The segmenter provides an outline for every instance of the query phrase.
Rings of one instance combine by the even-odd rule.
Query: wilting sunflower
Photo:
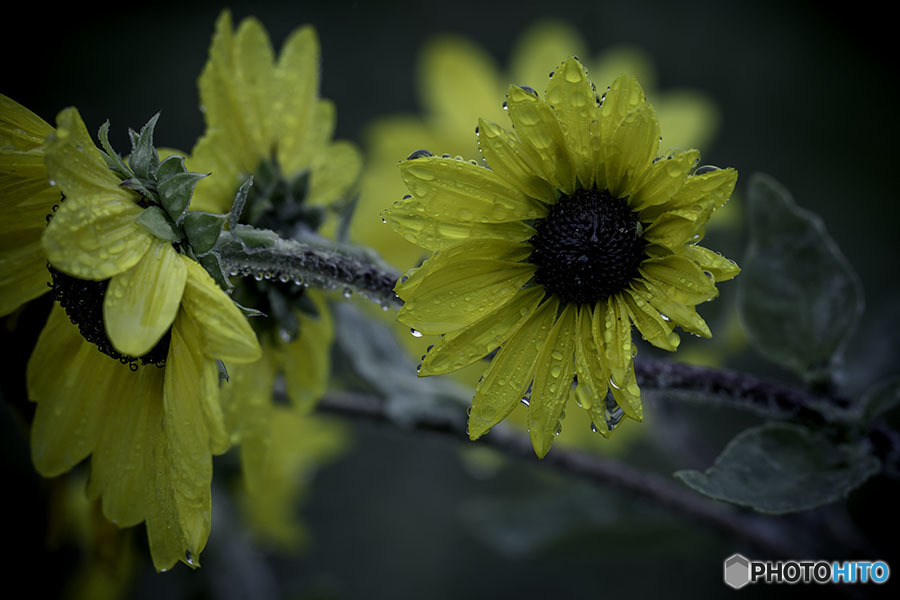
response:
[[[208,60],[197,83],[208,129],[195,147],[188,163],[193,170],[212,173],[210,184],[196,190],[193,206],[215,212],[229,211],[238,190],[251,175],[253,179],[241,222],[276,231],[286,239],[334,229],[339,201],[344,199],[354,184],[362,162],[353,144],[332,140],[336,117],[334,103],[319,97],[320,58],[318,41],[313,27],[305,26],[288,35],[277,61],[266,31],[257,19],[247,18],[234,31],[229,11],[224,11],[217,21]],[[330,310],[323,294],[306,289],[300,282],[270,279],[260,272],[258,279],[247,278],[237,285],[234,294],[240,303],[259,309],[268,316],[252,320],[263,351],[262,361],[230,370],[231,384],[225,392],[225,419],[234,441],[241,440],[241,454],[250,507],[249,512],[259,531],[281,543],[301,537],[284,531],[280,536],[272,536],[278,515],[292,514],[299,489],[284,478],[277,491],[272,488],[273,473],[309,470],[303,459],[291,458],[291,452],[319,455],[326,432],[336,446],[343,433],[330,423],[315,419],[323,435],[289,440],[283,435],[275,435],[290,418],[272,402],[276,378],[283,374],[287,394],[296,411],[307,412],[324,392],[330,372],[330,346],[334,335]],[[285,502],[280,509],[274,509],[275,499]]]
[[[510,86],[506,101],[514,133],[481,119],[478,126],[480,148],[489,167],[419,151],[401,165],[402,176],[412,195],[386,211],[386,217],[403,237],[436,253],[419,268],[408,271],[395,288],[405,303],[397,318],[424,334],[445,334],[427,354],[419,371],[422,376],[455,371],[497,351],[476,390],[469,418],[469,436],[475,440],[508,415],[521,402],[527,403],[530,435],[536,453],[542,458],[551,447],[570,397],[589,413],[595,430],[607,434],[623,415],[641,421],[643,412],[633,366],[632,323],[653,346],[672,351],[680,344],[674,326],[709,338],[709,329],[693,307],[717,296],[715,282],[736,276],[736,264],[697,244],[712,213],[729,198],[738,176],[733,169],[697,168],[700,153],[694,150],[659,154],[660,132],[656,115],[634,77],[620,76],[600,99],[578,60],[569,58],[552,75],[544,101],[530,88]]]
[[[257,360],[261,352],[254,333],[240,311],[202,266],[183,252],[201,252],[188,238],[172,239],[178,221],[188,232],[199,221],[186,211],[190,192],[184,185],[195,177],[179,168],[178,159],[158,164],[145,128],[127,166],[114,154],[103,155],[94,145],[76,109],[68,108],[57,116],[57,130],[44,141],[45,165],[54,187],[65,197],[41,238],[52,276],[52,293],[57,301],[27,367],[28,397],[37,404],[31,439],[33,461],[41,474],[48,477],[60,475],[91,455],[90,497],[101,499],[103,515],[123,528],[145,522],[155,568],[165,570],[180,560],[194,567],[209,535],[212,456],[230,447],[219,402],[219,362],[239,363]],[[147,195],[150,184],[160,193]],[[133,176],[123,181],[125,171]]]
[[[47,292],[50,275],[46,268],[46,259],[40,239],[46,225],[46,217],[60,201],[59,191],[50,186],[44,161],[43,141],[53,131],[52,127],[25,107],[0,94],[0,199],[5,215],[0,225],[0,316],[8,315],[24,303]]]

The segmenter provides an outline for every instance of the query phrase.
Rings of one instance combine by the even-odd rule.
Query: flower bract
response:
[[[535,452],[542,458],[552,446],[570,399],[589,413],[594,428],[605,436],[624,416],[639,421],[643,418],[640,390],[634,376],[632,326],[652,345],[673,352],[681,342],[673,327],[707,338],[711,333],[694,306],[718,296],[715,282],[735,277],[739,270],[733,262],[699,245],[711,214],[728,200],[738,176],[733,169],[699,168],[697,150],[659,151],[660,129],[656,115],[635,78],[620,75],[601,98],[578,60],[570,58],[555,70],[543,99],[530,87],[510,86],[506,99],[513,132],[483,119],[478,122],[479,145],[488,168],[474,162],[422,154],[401,164],[401,175],[411,195],[384,212],[386,220],[408,240],[434,253],[421,267],[410,270],[395,287],[405,304],[397,318],[420,332],[443,336],[426,355],[419,373],[423,376],[454,371],[492,355],[490,364],[477,387],[469,420],[469,436],[475,440],[503,419],[521,402],[528,403],[528,425]]]

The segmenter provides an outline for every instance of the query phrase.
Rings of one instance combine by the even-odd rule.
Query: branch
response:
[[[838,422],[856,417],[849,400],[839,396],[819,396],[788,385],[725,369],[695,366],[666,360],[645,358],[635,361],[635,374],[640,386],[645,389],[652,389],[668,392],[683,392],[710,397],[734,407],[755,412],[764,416],[785,419],[793,419],[813,425],[821,426],[829,422]]]
[[[277,279],[285,283],[289,281],[328,290],[343,289],[346,295],[355,292],[386,308],[392,306],[399,308],[403,303],[392,289],[401,275],[389,267],[374,253],[353,246],[341,245],[323,238],[310,237],[301,241],[283,239],[272,231],[255,229],[239,225],[234,237],[226,238],[217,246],[223,269],[232,275],[251,276],[261,279]]]
[[[541,462],[563,472],[606,485],[613,485],[623,490],[683,514],[720,532],[742,538],[767,554],[786,557],[803,555],[803,550],[793,546],[775,523],[705,499],[658,476],[642,472],[623,463],[588,453],[555,446]],[[384,409],[384,403],[371,396],[341,392],[330,392],[320,402],[318,410],[328,413],[385,423],[394,423]],[[533,463],[535,459],[531,443],[527,436],[501,424],[495,427],[479,442],[495,448],[504,454]],[[406,424],[412,430],[445,434],[459,440],[467,439],[465,419],[455,415],[422,412]]]

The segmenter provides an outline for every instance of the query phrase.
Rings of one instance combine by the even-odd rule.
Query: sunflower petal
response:
[[[104,404],[111,396],[107,392],[111,379],[101,354],[90,344],[85,342],[59,305],[54,305],[27,366],[27,385],[29,398],[37,404],[31,435],[31,450],[35,467],[44,477],[54,477],[68,471],[91,453],[102,430],[105,415]]]
[[[622,298],[627,306],[630,317],[644,338],[656,347],[670,351],[675,351],[680,343],[680,337],[672,331],[674,325],[665,319],[639,294],[630,289],[626,289],[622,294]]]
[[[716,252],[700,246],[689,245],[685,247],[685,256],[698,264],[702,270],[712,274],[716,282],[729,280],[736,276],[740,273],[740,269],[737,264]]]
[[[103,368],[111,381],[106,391],[107,401],[104,406],[96,406],[94,410],[104,410],[102,431],[92,455],[88,495],[93,498],[101,497],[103,513],[106,517],[121,527],[136,525],[147,518],[153,511],[153,491],[155,478],[154,445],[162,435],[162,418],[161,401],[163,372],[154,368],[143,368],[135,372],[107,357],[98,354],[94,368]]]
[[[553,109],[545,102],[533,94],[517,86],[510,86],[507,97],[509,116],[520,140],[523,153],[535,172],[542,173],[544,178],[565,193],[570,194],[575,191],[576,172],[561,128]]]
[[[600,115],[596,99],[596,95],[581,63],[573,58],[569,58],[556,70],[547,87],[547,101],[553,108],[558,117],[561,128],[573,157],[576,172],[581,188],[593,188],[595,167],[597,161],[598,141],[591,133],[592,124],[598,120]]]
[[[242,363],[257,361],[261,355],[261,350],[255,334],[246,319],[232,301],[216,284],[210,275],[197,263],[189,259],[183,258],[184,262],[187,267],[187,275],[182,304],[189,317],[201,325],[201,335],[203,342],[203,351],[207,356],[228,362]]]
[[[695,206],[709,206],[714,210],[724,205],[731,196],[737,181],[737,170],[730,168],[726,168],[688,177],[679,191],[667,202],[646,213],[651,217],[655,216],[656,212],[670,211]]]
[[[555,438],[565,403],[572,389],[574,370],[573,357],[575,350],[574,336],[575,332],[576,305],[568,304],[548,334],[535,363],[532,400],[529,406],[528,417],[530,436],[534,450],[539,458],[543,458],[549,450]]]
[[[414,196],[425,218],[442,221],[468,223],[504,223],[539,218],[546,215],[546,209],[543,204],[531,199],[512,187],[491,170],[458,160],[435,157],[428,157],[405,161],[400,166],[402,178]]]
[[[582,390],[578,395],[584,409],[589,411],[591,415],[595,416],[595,407],[599,407],[599,415],[604,415],[605,403],[610,375],[603,362],[600,358],[600,353],[595,343],[592,330],[593,310],[589,305],[580,305],[576,318],[575,337],[575,364],[578,381],[578,388]],[[606,426],[605,415],[595,426],[599,427]]]
[[[713,299],[718,295],[718,291],[712,278],[707,276],[696,263],[682,256],[673,255],[665,257],[648,259],[641,263],[639,269],[644,279],[662,289],[668,298],[686,305],[693,305]]]
[[[266,107],[275,95],[272,85],[274,68],[274,54],[264,29],[256,19],[250,18],[244,20],[234,34],[230,12],[223,11],[216,23],[208,60],[198,81],[198,87],[208,129],[220,129],[227,132],[228,147],[244,172],[253,172],[260,157],[268,155],[272,128]]]
[[[419,371],[419,377],[452,372],[480,360],[497,348],[533,314],[544,295],[544,291],[539,285],[521,290],[507,303],[501,306],[466,328],[442,337],[427,354]]]
[[[414,298],[408,299],[397,316],[398,320],[427,334],[435,334],[453,331],[474,323],[496,308],[512,298],[533,275],[535,270],[535,265],[490,259],[461,259],[446,265],[420,284]]]
[[[309,194],[306,200],[310,205],[327,206],[341,199],[347,200],[345,196],[357,178],[362,166],[362,156],[356,147],[348,142],[337,142],[321,150],[311,177]]]
[[[558,302],[555,297],[551,297],[511,336],[494,358],[484,377],[477,387],[468,421],[469,438],[473,440],[477,439],[506,417],[518,404],[527,391],[532,381],[534,364],[537,358],[541,345],[552,327],[558,308]]]
[[[610,295],[605,306],[597,305],[593,317],[593,333],[595,344],[604,357],[611,374],[611,382],[615,381],[618,385],[625,380],[626,369],[633,355],[633,347],[631,331],[631,326],[626,307],[618,295]]]
[[[103,316],[107,334],[116,350],[128,356],[139,357],[149,352],[169,329],[179,308],[187,276],[187,270],[184,259],[174,250],[168,241],[157,240],[134,267],[112,278],[105,294],[103,306]]]
[[[428,281],[447,265],[452,264],[459,259],[482,260],[491,260],[517,262],[525,259],[532,250],[528,245],[512,243],[503,240],[483,239],[474,239],[450,247],[435,253],[419,267],[409,270],[395,287],[396,292],[404,299],[409,298],[424,282]]]
[[[502,89],[496,68],[489,55],[476,45],[459,37],[444,36],[426,45],[419,69],[423,105],[429,107],[443,131],[471,131],[472,124],[476,121],[484,107],[498,106],[497,95]],[[466,85],[460,86],[459,81],[465,81]]]
[[[50,276],[46,266],[46,258],[40,240],[41,231],[32,231],[26,240],[22,240],[23,243],[9,250],[0,249],[0,317],[10,314],[23,304],[46,293],[49,289]],[[16,236],[8,236],[0,245],[5,246],[9,239]]]
[[[113,193],[88,197],[69,197],[61,206],[47,227],[42,239],[43,247],[49,261],[58,269],[77,278],[92,280],[104,280],[133,267],[145,254],[155,238],[134,220],[142,209]]]
[[[639,285],[634,285],[633,289],[647,300],[655,309],[685,330],[703,337],[710,338],[711,333],[706,323],[693,307],[682,304],[666,296],[663,290],[648,281],[644,281]]]
[[[132,203],[133,194],[120,187],[121,181],[109,168],[91,138],[76,108],[66,108],[57,115],[57,130],[47,138],[44,145],[45,163],[50,177],[69,199],[77,198],[86,199],[96,195],[111,198],[117,198],[121,201]]]
[[[529,198],[533,198],[547,204],[554,203],[557,199],[558,194],[552,185],[532,169],[527,160],[522,156],[518,139],[514,133],[508,132],[495,123],[480,119],[478,129],[478,139],[479,147],[489,167],[494,172],[508,184],[514,187]]]
[[[313,158],[325,149],[325,144],[330,137],[334,121],[333,104],[316,102],[319,87],[320,61],[319,40],[313,27],[305,26],[292,33],[282,48],[274,74],[276,90],[273,119],[280,130],[272,132],[278,139],[277,158],[286,173],[297,173],[311,165]]]
[[[330,371],[330,350],[334,335],[333,322],[330,309],[322,296],[313,292],[307,292],[307,296],[316,305],[317,317],[311,317],[303,313],[298,314],[300,325],[300,335],[297,340],[281,345],[287,393],[294,407],[305,412],[311,410],[325,391]]]
[[[614,197],[620,198],[630,196],[637,185],[641,183],[642,177],[656,155],[659,143],[659,125],[652,107],[645,102],[627,114],[607,139],[602,149],[602,160],[605,166],[605,177],[606,187]]]
[[[629,196],[629,205],[633,211],[639,212],[649,207],[667,203],[682,187],[690,171],[699,161],[699,152],[695,150],[673,152],[650,165],[633,193]]]

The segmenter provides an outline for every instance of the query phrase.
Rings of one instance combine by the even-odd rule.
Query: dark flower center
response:
[[[141,365],[153,364],[159,367],[165,366],[171,336],[170,329],[148,353],[140,357],[132,357],[121,354],[114,348],[106,333],[103,318],[103,303],[109,280],[99,281],[81,280],[58,271],[48,264],[52,279],[51,292],[55,300],[59,302],[72,323],[77,326],[82,336],[89,342],[95,345],[103,353],[129,366],[134,371]]]
[[[624,199],[615,198],[606,190],[579,190],[571,195],[563,195],[556,204],[550,207],[548,215],[535,223],[536,234],[529,240],[533,248],[529,261],[537,266],[535,279],[551,293],[557,295],[561,302],[595,304],[624,289],[628,282],[638,275],[637,267],[645,257],[644,250],[646,243],[643,239],[640,224]]]

